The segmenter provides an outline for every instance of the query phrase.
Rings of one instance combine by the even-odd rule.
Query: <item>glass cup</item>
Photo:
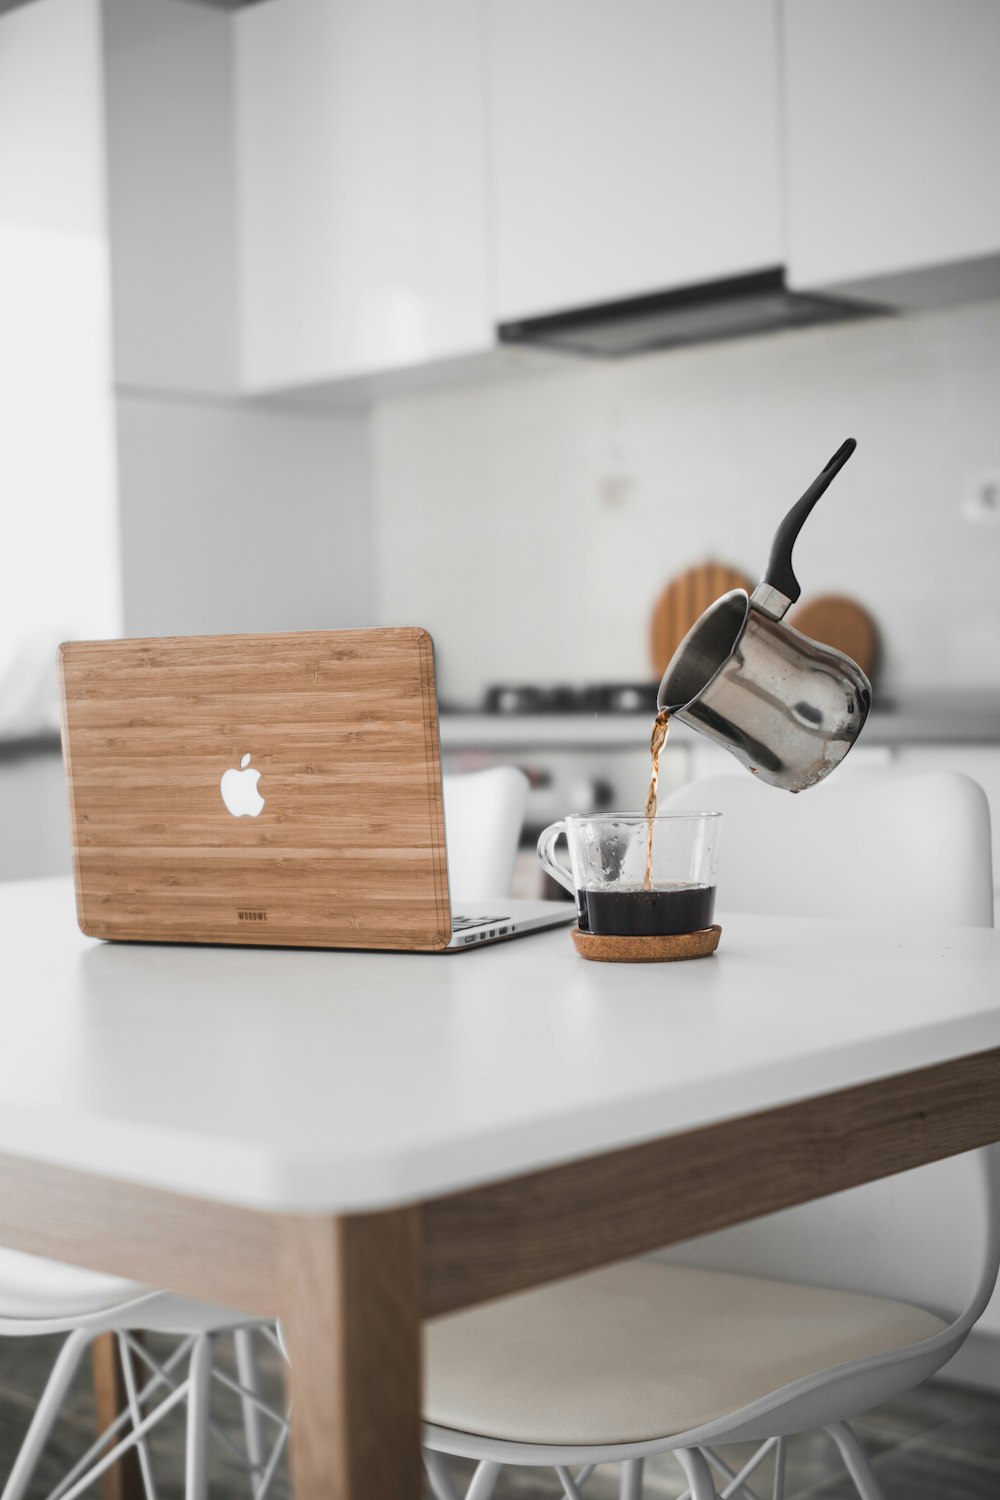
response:
[[[704,930],[713,924],[721,813],[663,813],[649,819],[643,814],[586,816],[573,814],[547,827],[539,837],[537,851],[542,868],[572,894],[577,902],[579,930],[601,935],[640,936],[684,934]],[[555,844],[565,834],[569,850],[570,869],[555,860]]]

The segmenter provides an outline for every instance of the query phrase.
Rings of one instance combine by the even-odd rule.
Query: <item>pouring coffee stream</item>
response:
[[[658,799],[659,764],[661,754],[667,740],[670,714],[666,711],[661,711],[654,721],[651,737],[651,774],[649,788],[645,806],[645,815],[647,819],[647,853],[643,889],[647,891],[652,889],[653,840]]]

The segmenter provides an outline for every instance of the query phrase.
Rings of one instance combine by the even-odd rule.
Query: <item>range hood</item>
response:
[[[867,316],[890,309],[822,294],[793,292],[787,287],[783,268],[778,267],[742,276],[501,324],[497,330],[501,343],[536,345],[594,358],[617,358],[649,351]]]

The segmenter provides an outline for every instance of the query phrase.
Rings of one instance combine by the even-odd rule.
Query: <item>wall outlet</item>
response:
[[[966,483],[961,510],[964,519],[973,524],[1000,524],[1000,469],[973,475]]]

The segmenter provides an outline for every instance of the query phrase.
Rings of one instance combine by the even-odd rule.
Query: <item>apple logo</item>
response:
[[[265,805],[265,799],[258,793],[257,784],[261,773],[255,769],[247,769],[252,755],[248,753],[242,757],[239,770],[232,768],[227,769],[221,778],[220,785],[221,794],[227,810],[235,817],[248,816],[257,817]]]

